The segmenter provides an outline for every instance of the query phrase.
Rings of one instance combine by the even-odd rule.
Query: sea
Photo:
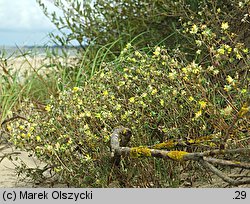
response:
[[[22,47],[16,46],[0,46],[0,58],[3,59],[3,58],[6,59],[13,57],[17,57],[25,55],[32,56],[46,57],[47,56],[76,56],[79,51],[79,47],[70,47],[50,46],[20,46]]]

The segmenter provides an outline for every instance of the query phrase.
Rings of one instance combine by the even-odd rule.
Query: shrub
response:
[[[170,50],[177,48],[191,56],[188,60],[192,61],[197,49],[193,36],[188,35],[188,32],[183,33],[183,27],[187,24],[201,25],[203,24],[210,28],[213,28],[213,33],[219,36],[221,35],[221,22],[229,22],[231,32],[235,34],[234,42],[243,42],[249,48],[248,23],[249,25],[248,10],[249,1],[231,0],[222,1],[202,0],[197,1],[189,0],[169,1],[171,0],[157,1],[151,1],[145,0],[141,1],[119,0],[114,1],[104,0],[99,0],[94,2],[88,1],[72,1],[68,0],[64,1],[58,0],[53,0],[57,12],[52,12],[48,10],[42,0],[37,0],[46,15],[56,26],[62,35],[58,35],[51,33],[52,40],[60,45],[70,45],[74,41],[80,48],[78,58],[80,59],[78,65],[70,74],[69,78],[74,79],[74,75],[81,76],[81,75],[92,76],[95,71],[98,70],[103,61],[112,61],[124,49],[126,44],[132,41],[133,45],[136,49],[146,49],[157,45],[164,46]],[[78,77],[76,77],[76,85],[82,85]],[[216,46],[220,43],[221,42],[216,42]]]
[[[191,139],[195,140],[201,137],[213,134],[217,135],[218,141],[212,144],[201,145],[187,149],[187,151],[199,151],[221,147],[228,148],[245,147],[249,141],[249,81],[249,49],[240,41],[239,35],[235,34],[234,15],[232,19],[225,13],[230,6],[234,6],[245,11],[248,1],[242,5],[230,4],[226,1],[220,9],[210,0],[207,8],[214,8],[209,15],[206,8],[193,17],[201,16],[187,21],[180,19],[182,27],[179,31],[184,37],[183,44],[180,48],[172,49],[162,46],[157,46],[148,52],[142,49],[134,49],[131,44],[127,44],[116,59],[109,62],[101,61],[99,72],[95,73],[91,79],[81,86],[77,87],[67,87],[56,96],[52,97],[49,103],[42,109],[37,108],[34,104],[28,102],[24,103],[22,108],[27,116],[27,121],[20,121],[8,125],[7,129],[11,134],[11,140],[17,147],[25,149],[33,153],[48,164],[59,180],[73,186],[86,187],[104,187],[109,185],[111,181],[119,181],[119,187],[151,186],[156,187],[175,186],[180,184],[180,177],[175,174],[181,173],[181,166],[168,161],[149,158],[140,160],[132,158],[122,159],[120,171],[116,169],[110,161],[109,138],[114,128],[121,125],[132,129],[133,136],[130,146],[153,145],[172,139],[184,140]],[[186,11],[191,13],[195,11],[196,5],[193,9]]]
[[[136,0],[98,0],[93,2],[89,1],[74,1],[68,0],[64,1],[58,0],[53,1],[58,13],[49,11],[42,0],[37,0],[46,15],[56,26],[63,35],[51,34],[53,40],[61,45],[69,44],[74,41],[84,48],[86,44],[99,49],[99,47],[117,41],[116,45],[111,49],[118,55],[125,45],[136,37],[135,43],[140,49],[149,46],[154,46],[160,42],[170,48],[175,48],[183,42],[184,38],[177,35],[176,30],[181,28],[181,24],[178,22],[180,18],[186,21],[200,21],[215,27],[221,24],[221,21],[229,19],[234,27],[233,32],[240,34],[239,38],[243,39],[248,36],[247,25],[249,23],[248,14],[248,0],[243,1],[225,0],[227,1],[200,0],[196,1],[192,0],[181,0],[177,1],[165,0],[162,1]]]
[[[85,1],[72,1],[68,0],[64,1],[58,0],[53,1],[55,6],[64,15],[57,14],[54,12],[50,13],[43,2],[44,1],[39,0],[37,1],[45,13],[63,34],[63,36],[53,36],[53,39],[57,42],[63,45],[75,41],[82,47],[90,43],[96,47],[102,46],[113,42],[118,39],[122,39],[117,43],[116,48],[117,54],[126,43],[131,41],[136,36],[144,32],[147,33],[138,39],[142,46],[149,44],[153,45],[153,42],[158,42],[159,39],[164,38],[172,33],[173,24],[178,21],[178,11],[177,10],[179,3],[168,0],[160,1],[154,1],[142,0],[144,1],[118,0],[113,1],[109,0]]]
[[[32,152],[39,158],[49,164],[56,173],[60,176],[60,180],[74,186],[103,186],[107,185],[109,177],[119,177],[117,172],[112,175],[107,172],[113,172],[108,145],[109,138],[114,128],[120,125],[131,128],[133,135],[132,146],[151,145],[174,138],[184,140],[191,138],[195,140],[201,136],[213,134],[219,134],[220,142],[214,146],[199,146],[199,150],[217,147],[222,144],[228,147],[237,147],[246,143],[246,135],[241,132],[241,128],[248,128],[248,123],[245,114],[239,112],[244,103],[249,100],[249,89],[246,89],[250,78],[245,74],[249,70],[241,65],[241,75],[238,68],[231,69],[227,67],[228,55],[236,60],[239,53],[245,58],[245,47],[237,47],[237,51],[228,52],[229,48],[223,46],[224,54],[217,50],[210,51],[211,61],[203,64],[198,61],[188,62],[179,56],[178,52],[173,55],[169,54],[167,49],[156,47],[152,56],[137,50],[135,52],[129,44],[123,51],[119,58],[119,63],[109,63],[104,65],[103,69],[82,87],[78,87],[59,93],[58,97],[52,98],[49,104],[45,107],[45,111],[39,111],[31,104],[27,109],[29,117],[27,122],[15,124],[12,139],[15,145]],[[135,164],[134,159],[124,161],[124,171],[131,172],[119,180],[121,186],[137,186],[149,185],[165,186],[163,178],[167,178],[166,172],[156,168],[155,159],[145,159],[139,164]],[[214,64],[213,58],[220,59],[216,68]],[[161,161],[161,165],[169,166],[169,162]],[[135,178],[126,183],[130,176]],[[148,176],[142,178],[142,172]],[[214,39],[208,38],[209,42]]]

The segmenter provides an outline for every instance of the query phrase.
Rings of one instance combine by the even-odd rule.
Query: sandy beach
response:
[[[66,66],[74,65],[76,64],[76,60],[75,56],[71,56],[66,59],[63,58],[59,56],[60,57],[54,58],[56,57],[46,58],[45,56],[41,56],[37,55],[38,56],[28,56],[12,57],[8,59],[0,59],[0,74],[3,74],[7,76],[13,76],[15,73],[21,84],[25,78],[32,73],[35,73],[41,75],[46,75],[54,69],[58,69],[59,65],[68,65]]]
[[[29,157],[28,153],[23,151],[20,151],[10,147],[6,148],[3,147],[5,146],[1,146],[0,149],[4,149],[0,151],[0,188],[7,188],[26,187],[24,188],[30,187],[34,187],[33,184],[26,179],[25,182],[20,180],[16,173],[16,169],[15,169],[17,165],[19,166],[21,165],[21,161],[23,162],[30,167],[33,168],[37,166],[43,166],[41,162],[39,162],[36,158],[32,157]],[[16,161],[12,161],[5,155],[9,155],[11,153],[18,153],[12,155],[13,159],[18,158]]]

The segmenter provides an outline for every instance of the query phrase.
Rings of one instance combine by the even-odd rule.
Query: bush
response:
[[[160,1],[150,1],[146,0],[142,1],[118,0],[113,1],[109,0],[98,0],[94,2],[88,1],[76,1],[66,0],[68,1],[55,0],[54,4],[56,8],[62,11],[63,15],[61,16],[53,12],[51,14],[41,0],[37,1],[45,13],[63,34],[63,36],[53,36],[54,40],[63,45],[76,41],[79,45],[83,47],[87,44],[97,47],[108,44],[120,39],[115,47],[118,52],[124,47],[126,43],[131,41],[136,36],[144,32],[147,32],[137,40],[142,43],[141,46],[150,45],[154,45],[159,39],[164,38],[172,33],[173,29],[173,24],[178,21],[178,14],[176,14],[179,3],[168,0]]]
[[[220,36],[221,22],[230,22],[230,31],[235,34],[234,42],[243,42],[249,47],[249,33],[248,29],[249,25],[248,10],[249,1],[238,1],[229,0],[223,1],[201,0],[197,1],[189,0],[169,1],[171,0],[157,1],[151,1],[145,0],[141,1],[119,0],[114,1],[104,0],[99,0],[94,3],[90,1],[74,1],[68,0],[64,1],[58,0],[53,1],[55,6],[60,12],[50,12],[46,7],[42,0],[37,0],[46,15],[56,26],[62,35],[58,35],[51,33],[52,40],[60,45],[70,45],[74,41],[80,48],[78,58],[80,59],[78,65],[74,70],[75,74],[72,72],[69,78],[74,78],[80,75],[92,76],[95,71],[98,70],[103,61],[113,61],[125,47],[127,43],[132,43],[136,49],[147,49],[156,45],[163,46],[171,50],[178,48],[184,53],[188,53],[191,57],[187,59],[192,61],[196,51],[196,44],[193,37],[187,34],[182,32],[185,24],[205,25],[213,29],[213,33]],[[81,81],[78,80],[75,84],[82,85]],[[216,46],[221,42],[217,42]]]
[[[117,42],[112,49],[116,54],[120,53],[127,43],[136,38],[134,45],[137,44],[137,48],[143,48],[149,46],[154,46],[160,42],[170,48],[175,48],[182,43],[184,39],[179,36],[176,31],[181,28],[181,24],[178,22],[180,18],[186,21],[199,21],[208,24],[214,28],[221,24],[221,21],[230,19],[230,21],[234,26],[233,32],[240,35],[240,39],[248,38],[248,7],[249,1],[231,0],[222,1],[202,0],[195,1],[193,0],[181,0],[177,1],[165,0],[161,1],[137,0],[98,0],[94,2],[88,1],[74,1],[68,0],[64,1],[58,0],[53,1],[55,6],[60,12],[50,12],[42,0],[37,0],[47,17],[53,22],[63,35],[52,34],[53,40],[61,45],[67,45],[74,41],[84,48],[86,44],[94,47],[98,49],[101,47],[110,43]]]
[[[27,121],[20,121],[8,125],[7,129],[11,134],[11,140],[17,147],[25,149],[33,153],[48,165],[60,181],[76,187],[106,187],[113,181],[118,181],[118,187],[155,187],[178,186],[181,178],[178,174],[182,172],[182,164],[173,164],[169,161],[146,158],[139,161],[135,158],[124,158],[121,163],[121,169],[117,170],[110,161],[109,138],[114,128],[121,125],[132,129],[133,136],[130,146],[153,145],[167,140],[174,139],[183,141],[200,139],[198,138],[212,134],[217,136],[217,141],[188,148],[189,152],[218,148],[228,148],[245,147],[249,141],[249,103],[250,98],[249,87],[250,82],[249,73],[249,50],[240,40],[239,36],[234,32],[237,25],[233,24],[236,17],[229,18],[227,12],[230,6],[239,10],[245,10],[248,2],[239,5],[234,3],[230,4],[226,1],[219,9],[211,0],[206,8],[213,8],[212,11],[205,9],[197,13],[194,18],[187,21],[180,19],[181,28],[177,31],[183,36],[183,45],[175,49],[162,46],[156,46],[148,52],[128,44],[114,60],[109,62],[101,61],[99,72],[95,73],[91,79],[81,86],[73,87],[67,87],[56,96],[52,97],[49,103],[41,109],[28,102],[24,103],[22,108],[27,117]],[[187,6],[186,13],[195,11],[198,7],[194,5],[190,10]]]
[[[119,59],[119,63],[113,63],[105,64],[103,70],[98,73],[83,87],[75,87],[70,90],[61,92],[57,98],[52,97],[50,103],[45,107],[45,111],[37,111],[32,104],[27,108],[29,117],[27,122],[16,124],[12,136],[12,141],[19,147],[35,153],[37,157],[49,164],[60,177],[60,181],[75,186],[106,186],[110,177],[118,179],[121,185],[126,187],[150,185],[162,186],[166,185],[166,180],[170,180],[164,171],[156,167],[160,163],[156,163],[154,159],[145,159],[137,165],[134,159],[124,161],[124,168],[123,177],[119,178],[119,173],[115,173],[110,160],[110,152],[108,146],[108,141],[113,129],[120,125],[131,128],[133,135],[132,146],[153,145],[170,139],[193,140],[205,135],[218,134],[220,138],[219,143],[208,146],[199,146],[199,150],[217,148],[221,145],[228,147],[238,147],[246,143],[246,134],[242,133],[240,129],[249,127],[245,114],[239,112],[244,103],[249,100],[249,89],[246,89],[250,78],[245,74],[249,70],[241,65],[240,75],[236,65],[234,69],[227,68],[228,54],[236,60],[239,53],[245,58],[245,48],[237,46],[237,51],[228,52],[229,48],[225,47],[217,49],[225,49],[225,53],[215,50],[210,53],[211,61],[203,64],[196,61],[189,63],[179,56],[178,52],[173,55],[168,54],[167,49],[156,47],[152,56],[139,51],[134,51],[129,44],[123,51]],[[167,167],[171,163],[164,161],[160,161],[161,165]],[[220,60],[218,65],[214,67],[214,57]],[[171,167],[171,171],[176,170],[177,166]],[[129,172],[126,176],[124,172]],[[135,178],[127,182],[131,178]]]

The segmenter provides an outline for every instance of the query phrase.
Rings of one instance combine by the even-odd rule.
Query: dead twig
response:
[[[186,161],[191,160],[199,162],[203,167],[219,177],[223,180],[232,185],[236,186],[246,184],[250,184],[250,180],[236,180],[231,177],[238,178],[244,176],[228,176],[214,166],[213,164],[232,167],[235,168],[235,167],[245,169],[250,169],[250,163],[237,161],[233,161],[221,159],[213,158],[214,156],[230,154],[250,155],[250,148],[225,149],[220,149],[210,150],[202,152],[195,152],[191,153],[184,151],[169,151],[156,149],[152,149],[146,146],[134,147],[125,147],[129,142],[131,135],[131,131],[127,128],[119,127],[114,129],[113,133],[111,136],[111,156],[114,161],[116,165],[119,165],[121,156],[140,157],[156,157],[175,160],[176,161]]]
[[[1,124],[1,128],[5,123],[7,123],[16,119],[22,119],[28,121],[28,119],[20,115],[16,114],[13,116],[13,117],[5,119]]]
[[[216,164],[224,166],[238,167],[239,168],[250,169],[250,163],[236,161],[232,161],[220,159],[213,158],[207,157],[202,158],[205,159],[203,160],[213,164]]]
[[[219,177],[224,181],[230,184],[235,186],[247,184],[250,184],[250,179],[248,180],[240,180],[240,181],[233,179],[229,177],[221,171],[214,166],[208,162],[203,160],[200,160],[199,163],[207,169],[211,171],[213,173]]]
[[[2,156],[0,156],[0,164],[3,160],[3,159],[12,155],[22,154],[19,152],[12,152],[10,153],[6,153]]]

